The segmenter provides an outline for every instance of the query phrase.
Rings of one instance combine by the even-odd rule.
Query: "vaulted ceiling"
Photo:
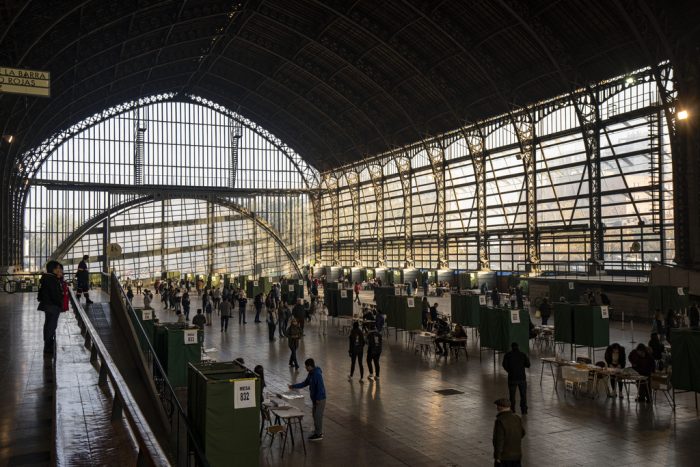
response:
[[[52,74],[51,99],[0,94],[0,127],[3,135],[14,135],[5,163],[58,130],[110,106],[142,96],[168,91],[200,95],[225,105],[265,127],[321,170],[344,164],[520,106],[667,59],[670,45],[664,10],[670,1],[566,0],[356,0],[254,0],[239,2],[216,0],[73,0],[5,0],[0,7],[0,65],[46,70]]]

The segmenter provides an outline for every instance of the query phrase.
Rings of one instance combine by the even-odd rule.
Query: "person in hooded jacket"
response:
[[[308,373],[307,378],[301,383],[290,385],[287,387],[290,389],[301,389],[308,386],[309,388],[310,398],[312,402],[312,411],[314,423],[314,432],[309,438],[310,441],[319,441],[323,440],[323,431],[322,427],[323,417],[326,401],[326,392],[321,369],[315,365],[314,360],[310,358],[305,361],[305,367]]]
[[[58,261],[50,260],[46,266],[46,272],[41,275],[38,297],[39,304],[38,310],[45,312],[45,319],[43,328],[44,354],[53,354],[55,347],[55,334],[60,314],[63,310],[64,306],[64,292],[62,283],[63,271],[62,265]]]

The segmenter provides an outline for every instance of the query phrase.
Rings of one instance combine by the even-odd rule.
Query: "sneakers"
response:
[[[323,439],[323,435],[321,434],[314,434],[307,439],[310,441],[322,441]]]
[[[380,379],[379,375],[375,375],[377,376],[374,376],[374,380],[377,381]]]
[[[374,379],[373,375],[369,375],[367,379],[370,381],[372,381]]]
[[[349,375],[348,377],[348,381],[350,381],[351,383],[352,379],[352,375]]]

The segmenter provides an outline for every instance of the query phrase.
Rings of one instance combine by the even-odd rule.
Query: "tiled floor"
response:
[[[328,335],[319,337],[317,323],[308,326],[300,351],[300,358],[313,357],[323,369],[328,393],[324,442],[308,444],[306,457],[299,445],[281,460],[279,447],[263,448],[261,465],[381,465],[480,466],[491,465],[491,435],[495,413],[492,401],[507,394],[505,374],[485,352],[483,362],[479,361],[477,348],[470,342],[470,360],[454,362],[421,357],[391,336],[382,354],[382,383],[348,382],[347,338],[338,335],[336,328],[329,326]],[[525,421],[527,435],[524,441],[524,465],[555,466],[696,465],[700,454],[700,424],[691,395],[681,395],[675,415],[661,399],[655,406],[639,406],[633,401],[614,399],[577,399],[554,390],[550,377],[539,384],[540,364],[533,351],[529,391],[530,412]],[[10,403],[0,418],[1,461],[7,463],[8,455],[50,451],[50,445],[31,450],[21,450],[13,431],[20,422],[11,414],[24,413],[23,421],[33,426],[44,426],[28,419],[42,420],[41,402],[23,390],[41,383],[32,367],[42,369],[40,340],[41,314],[36,312],[33,295],[0,296],[3,312],[0,324],[6,358],[2,364],[3,394]],[[217,323],[205,330],[205,344],[214,358],[225,361],[242,356],[248,365],[263,364],[268,385],[273,392],[285,391],[287,383],[303,379],[304,373],[290,371],[287,365],[288,351],[285,340],[268,341],[265,324],[253,324],[253,314],[249,312],[247,325],[239,327],[237,319],[232,320],[228,333],[220,333]],[[617,322],[611,328],[612,338],[631,348],[629,332],[621,333]],[[307,434],[312,425],[307,391],[303,392],[306,414],[304,425]],[[464,394],[442,396],[433,391],[453,387]],[[158,311],[163,320],[175,319],[172,312]],[[449,298],[440,298],[441,309],[449,311]],[[643,336],[637,324],[636,341]]]

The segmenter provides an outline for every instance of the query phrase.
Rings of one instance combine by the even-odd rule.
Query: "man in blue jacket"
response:
[[[310,358],[305,361],[305,367],[308,372],[307,378],[301,383],[289,385],[289,389],[300,389],[309,386],[310,397],[313,405],[312,413],[314,422],[314,432],[309,438],[310,441],[319,441],[323,440],[323,432],[322,428],[323,416],[326,400],[326,394],[321,369],[315,366],[314,360]]]

